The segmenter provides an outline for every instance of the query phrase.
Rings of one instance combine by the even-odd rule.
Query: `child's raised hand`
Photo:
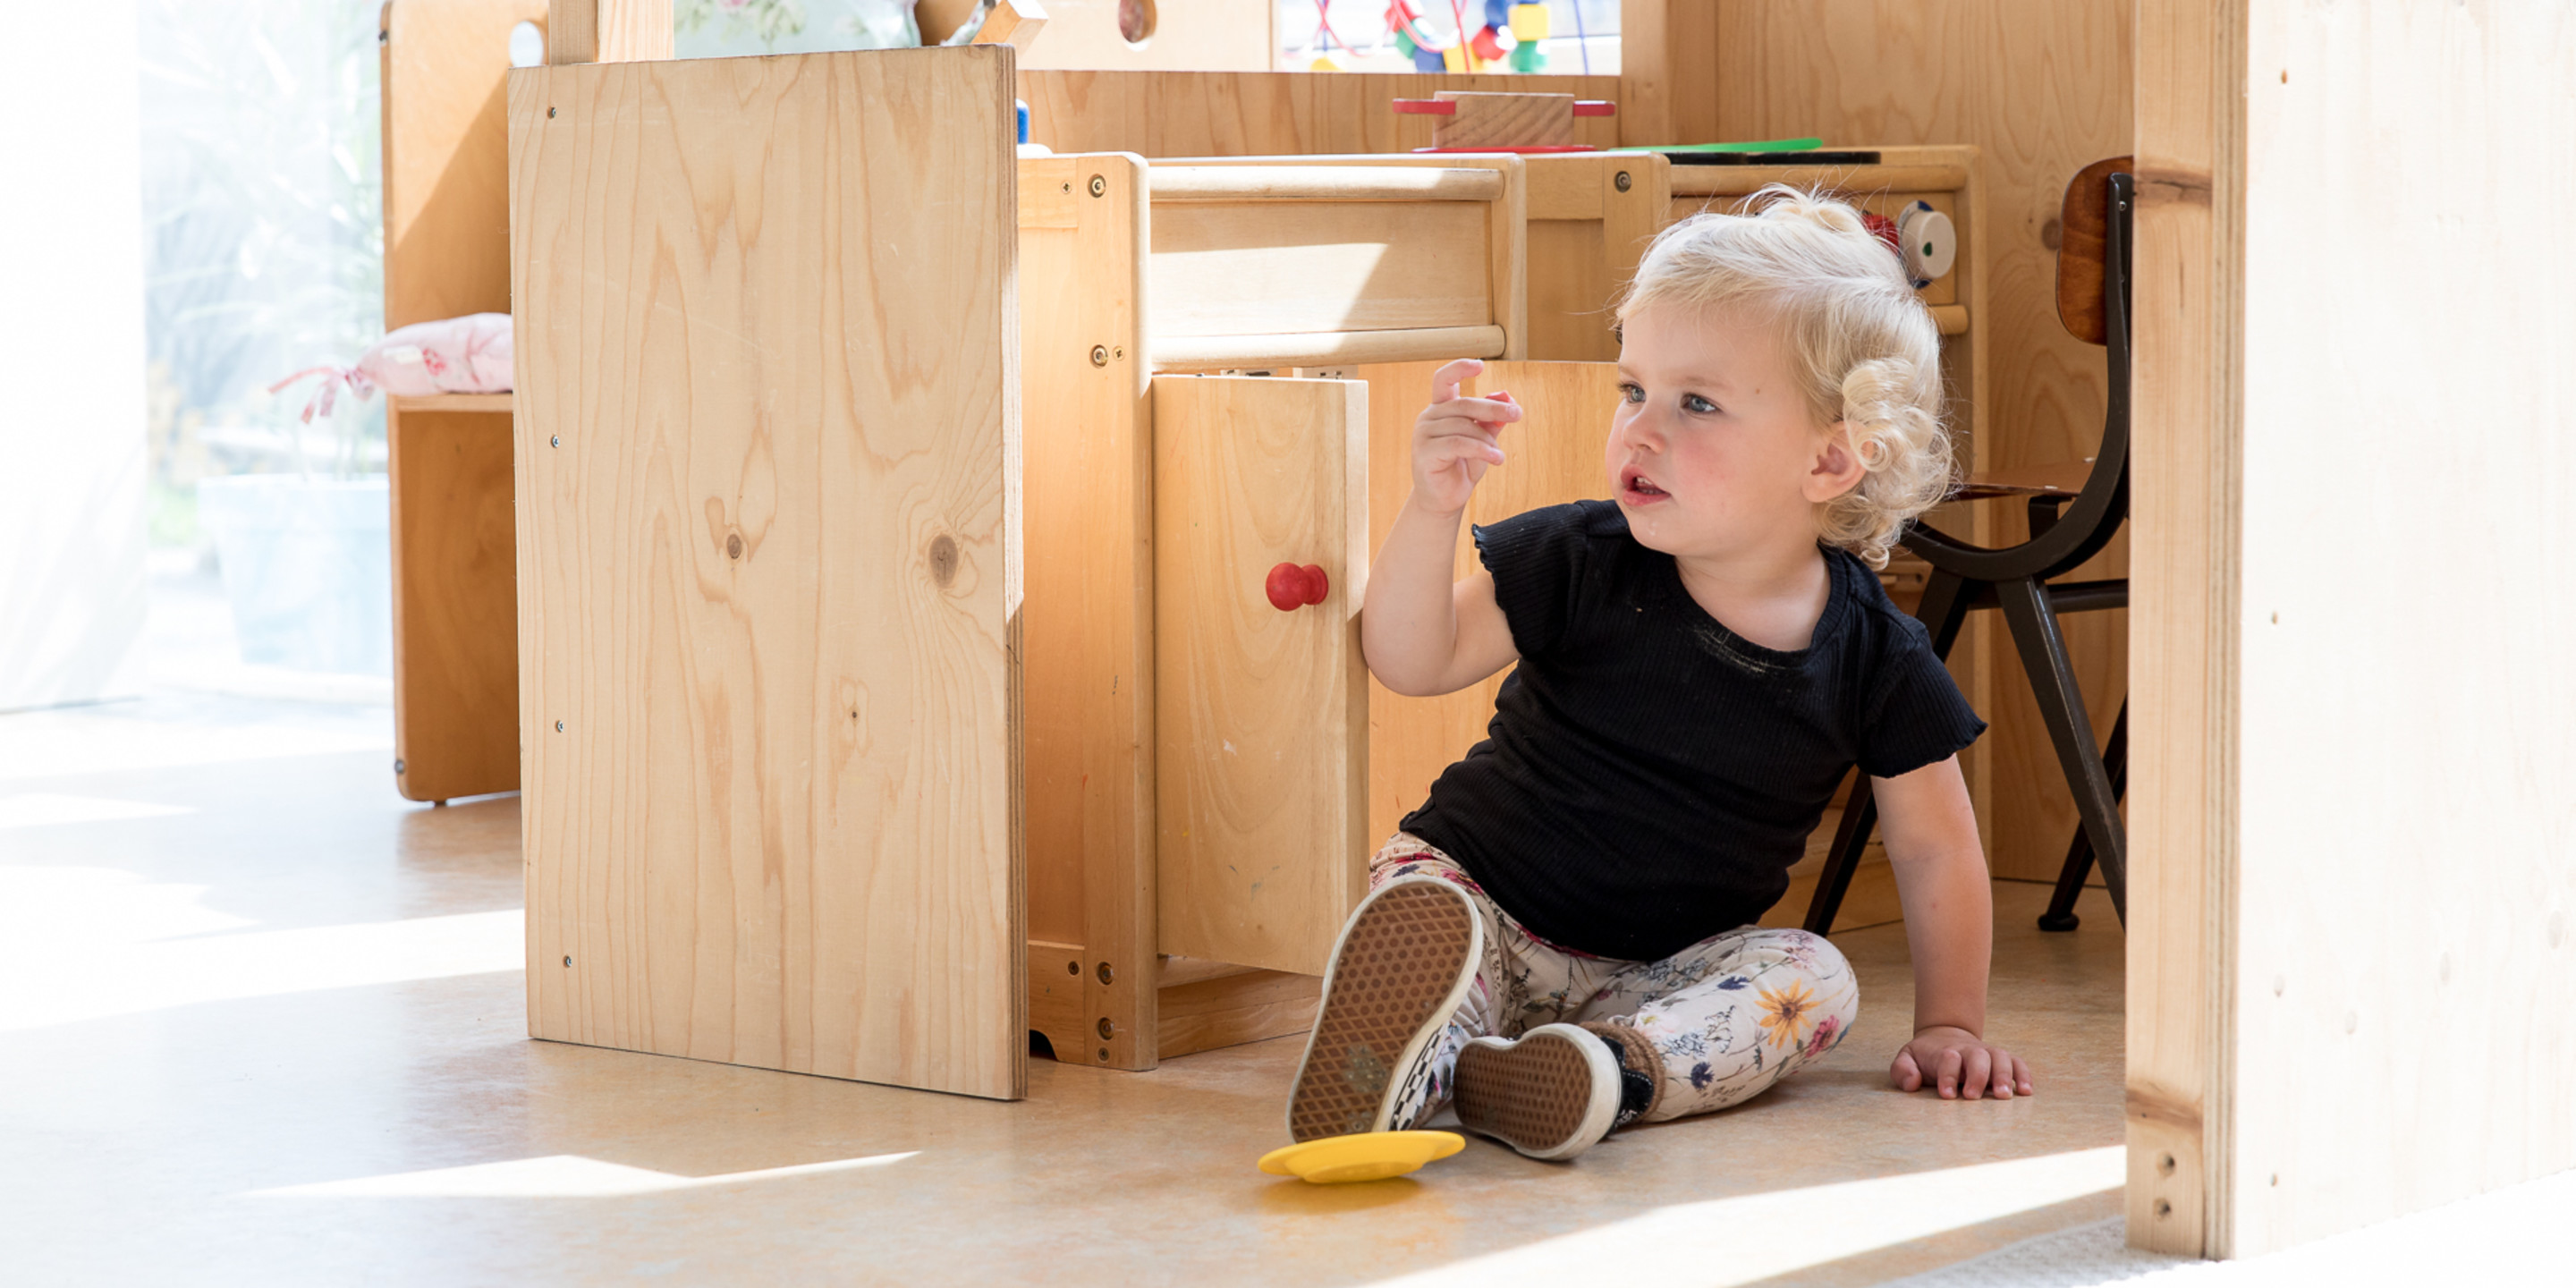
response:
[[[2024,1060],[1964,1029],[1933,1025],[1916,1034],[1897,1054],[1890,1068],[1891,1081],[1902,1091],[1912,1092],[1932,1085],[1943,1099],[1992,1097],[2002,1099],[2035,1094],[2030,1071]]]
[[[1501,425],[1521,419],[1522,412],[1503,391],[1486,398],[1459,396],[1459,383],[1483,371],[1482,361],[1464,358],[1444,365],[1433,376],[1432,400],[1416,420],[1412,457],[1415,501],[1432,512],[1447,515],[1463,510],[1472,491],[1486,469],[1505,460],[1497,441]]]

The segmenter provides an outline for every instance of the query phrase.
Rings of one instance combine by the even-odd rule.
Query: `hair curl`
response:
[[[1817,423],[1845,425],[1852,449],[1867,472],[1853,489],[1819,506],[1819,538],[1881,569],[1906,522],[1947,497],[1954,484],[1953,449],[1942,421],[1938,329],[1887,244],[1868,230],[1857,209],[1829,197],[1774,183],[1746,199],[1740,214],[1703,213],[1671,225],[1654,239],[1616,310],[1622,324],[1643,307],[1672,303],[1696,308],[1740,303],[1768,310],[1780,324]]]

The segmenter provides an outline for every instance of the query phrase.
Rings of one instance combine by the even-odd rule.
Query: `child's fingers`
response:
[[[1432,403],[1439,404],[1456,399],[1458,386],[1465,380],[1482,372],[1484,364],[1481,360],[1469,358],[1454,360],[1440,367],[1432,377]]]
[[[1910,1093],[1920,1090],[1923,1084],[1923,1076],[1919,1065],[1910,1049],[1900,1049],[1890,1069],[1891,1080],[1900,1090]]]
[[[2015,1093],[2015,1065],[2019,1062],[2008,1052],[1996,1047],[1993,1051],[1992,1084],[1992,1095],[1998,1099],[2010,1099]]]
[[[1458,459],[1480,460],[1500,465],[1505,458],[1502,449],[1487,436],[1471,433],[1441,433],[1428,438],[1422,446],[1422,450],[1431,454],[1434,461],[1440,463]]]
[[[2017,1094],[2027,1096],[2034,1094],[2034,1086],[2031,1072],[2027,1064],[2018,1056],[2011,1058]]]
[[[1947,1048],[1942,1051],[1936,1063],[1935,1075],[1940,1096],[1945,1099],[1953,1099],[1957,1097],[1963,1062],[1962,1054],[1954,1048]]]
[[[1969,1100],[1981,1099],[1992,1082],[1992,1057],[1987,1048],[1979,1044],[1966,1050],[1961,1088],[1964,1097]]]
[[[1424,412],[1424,421],[1463,421],[1491,428],[1521,420],[1524,411],[1516,404],[1482,397],[1464,396],[1433,404]]]

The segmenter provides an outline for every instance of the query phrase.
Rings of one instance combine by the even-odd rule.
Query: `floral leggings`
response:
[[[1640,1120],[1661,1121],[1731,1107],[1767,1089],[1836,1047],[1857,1015],[1857,984],[1850,965],[1827,940],[1800,930],[1743,927],[1715,935],[1662,960],[1637,962],[1601,958],[1540,941],[1500,909],[1448,855],[1411,834],[1398,833],[1371,860],[1371,888],[1401,876],[1432,876],[1454,883],[1468,894],[1486,922],[1485,958],[1475,983],[1447,1029],[1434,1076],[1435,1098],[1446,1100],[1457,1051],[1477,1036],[1515,1037],[1535,1026],[1554,1022],[1614,1024],[1641,1033],[1660,1058],[1661,1072],[1654,1102]]]

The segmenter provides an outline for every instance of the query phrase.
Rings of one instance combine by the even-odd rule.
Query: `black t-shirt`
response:
[[[1502,687],[1487,739],[1446,770],[1402,828],[1447,852],[1529,931],[1560,946],[1622,960],[1654,960],[1756,919],[1784,895],[1793,865],[1849,767],[1887,778],[1938,762],[1972,743],[1985,729],[1931,649],[1925,628],[1890,602],[1873,574],[1846,552],[1824,549],[1832,587],[1808,648],[1782,652],[1747,642],[1708,615],[1685,590],[1673,557],[1639,545],[1614,502],[1588,501],[1527,512],[1474,533],[1522,661]]]

